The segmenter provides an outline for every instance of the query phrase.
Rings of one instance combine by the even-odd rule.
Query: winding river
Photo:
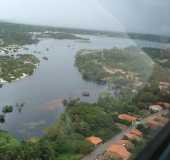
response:
[[[38,44],[34,45],[25,46],[29,50],[20,49],[18,53],[29,53],[34,54],[41,59],[40,64],[37,69],[33,75],[24,79],[4,85],[0,90],[0,110],[3,105],[10,104],[15,106],[17,102],[18,103],[25,103],[25,104],[21,112],[18,112],[17,106],[14,108],[14,112],[6,116],[6,122],[0,126],[0,128],[8,131],[17,137],[23,138],[27,138],[33,136],[39,136],[43,134],[43,128],[47,127],[57,120],[59,116],[64,110],[61,104],[61,100],[65,98],[72,97],[80,97],[82,101],[92,102],[96,101],[98,96],[101,91],[107,90],[107,86],[100,86],[96,84],[89,82],[84,81],[81,76],[74,64],[75,57],[76,53],[79,49],[96,49],[101,48],[124,47],[135,45],[142,46],[162,47],[162,44],[149,42],[145,41],[139,41],[134,42],[128,39],[114,38],[110,38],[102,36],[95,36],[87,35],[83,37],[90,38],[90,42],[87,42],[79,40],[63,40],[45,39],[41,40]],[[81,95],[83,91],[90,91],[90,97],[82,97]],[[45,56],[48,57],[48,61],[41,58]]]

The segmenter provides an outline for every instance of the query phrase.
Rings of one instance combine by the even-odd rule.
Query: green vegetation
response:
[[[111,37],[129,38],[133,39],[137,39],[150,41],[155,42],[169,43],[170,41],[170,37],[167,36],[157,35],[148,34],[132,33],[112,32],[106,31],[86,30],[84,29],[62,28],[53,27],[45,26],[35,26],[31,25],[19,24],[4,22],[0,22],[0,46],[4,46],[16,44],[14,45],[22,45],[36,43],[38,42],[38,39],[34,39],[30,33],[31,32],[44,32],[48,31],[55,32],[63,32],[59,34],[57,34],[58,39],[82,39],[82,37],[75,37],[74,34],[79,34],[98,35],[96,36],[105,35]],[[3,43],[1,43],[1,40],[3,40]]]
[[[19,24],[4,22],[0,22],[0,46],[5,47],[3,46],[14,45],[20,45],[18,46],[24,45],[37,43],[39,42],[38,38],[46,38],[63,39],[76,39],[89,40],[75,35],[73,35],[75,34],[66,29],[61,29],[53,27],[41,26],[35,26],[31,25]],[[38,35],[35,37],[32,36],[32,32],[40,32],[43,34]],[[47,31],[47,30],[51,32],[49,33],[43,33]],[[55,33],[53,32],[58,32],[57,31],[62,33]]]
[[[4,123],[5,121],[5,115],[1,114],[0,115],[0,123]]]
[[[152,81],[154,83],[158,83],[161,81],[165,81],[170,82],[170,49],[144,48],[141,50],[131,47],[129,48],[121,49],[115,48],[111,49],[95,50],[81,50],[77,53],[75,65],[77,66],[82,76],[86,80],[93,81],[99,83],[103,82],[103,81],[108,83],[109,87],[116,89],[122,89],[129,91],[135,90],[145,86],[145,82]]]
[[[109,93],[105,93],[101,94],[97,103],[92,104],[80,102],[79,99],[74,99],[67,101],[66,105],[66,109],[65,113],[63,113],[58,121],[46,130],[46,135],[40,138],[33,140],[21,142],[14,141],[12,149],[10,147],[5,149],[5,151],[0,149],[1,154],[3,151],[3,155],[0,154],[0,159],[5,160],[38,160],[68,160],[68,157],[74,160],[80,160],[82,156],[87,154],[93,150],[94,146],[88,143],[85,138],[89,136],[94,135],[101,137],[105,141],[109,139],[120,132],[120,130],[115,123],[121,123],[117,118],[118,114],[125,113],[139,115],[143,117],[147,115],[148,111],[146,107],[154,101],[161,100],[165,100],[170,103],[170,93],[163,94],[160,92],[158,86],[154,85],[148,85],[142,90],[134,97],[132,98],[130,94],[125,97],[120,96],[114,99]],[[139,125],[138,128],[143,132],[146,137],[142,140],[138,142],[134,142],[135,146],[135,150],[132,151],[135,156],[142,148],[150,138],[150,134],[147,128],[143,125]],[[151,95],[148,102],[148,94]],[[7,143],[5,140],[5,144],[10,142]],[[4,137],[0,135],[0,137]]]
[[[9,113],[13,112],[13,106],[9,105],[7,105],[3,107],[2,112],[5,113]]]
[[[157,101],[163,101],[170,102],[170,96],[169,92],[162,93],[159,87],[159,82],[157,79],[153,80],[153,74],[148,80],[148,84],[143,87],[139,92],[133,95],[127,91],[121,92],[118,97],[113,97],[110,93],[106,92],[102,93],[99,97],[98,101],[92,104],[88,103],[82,102],[78,99],[74,99],[66,100],[64,102],[66,108],[64,113],[63,113],[58,121],[50,127],[45,130],[46,134],[42,137],[21,142],[18,141],[7,134],[7,138],[5,137],[6,133],[2,133],[0,136],[3,140],[0,139],[0,145],[3,141],[3,146],[7,146],[4,150],[0,148],[0,153],[4,153],[0,155],[0,159],[5,160],[51,160],[80,160],[83,156],[87,154],[93,150],[95,146],[94,146],[86,141],[86,137],[94,135],[98,136],[104,140],[104,142],[120,132],[120,129],[117,125],[117,123],[128,125],[131,125],[124,121],[118,120],[118,115],[125,113],[133,115],[139,115],[140,117],[144,117],[150,114],[147,107]],[[119,49],[116,49],[120,55],[114,54],[114,61],[112,55],[107,49],[104,53],[107,52],[106,59],[104,57],[100,61],[102,54],[98,57],[97,53],[93,55],[95,58],[90,59],[95,59],[110,67],[118,68],[119,67],[127,72],[129,70],[134,73],[138,73],[138,77],[144,73],[140,67],[136,68],[133,68],[133,64],[138,64],[133,60],[129,62],[129,57],[132,53],[126,52],[125,58],[123,53],[121,53]],[[150,134],[147,127],[143,125],[139,125],[138,128],[144,133],[145,137],[139,141],[134,142],[135,146],[135,150],[133,150],[133,156],[137,155],[139,152],[150,138]],[[119,63],[115,63],[120,59],[122,62],[122,58],[126,63],[123,64]],[[135,60],[138,61],[138,56],[135,56]],[[158,57],[156,55],[153,59]],[[146,63],[144,67],[149,64]],[[115,49],[113,49],[113,50],[115,54]],[[80,62],[83,62],[82,58]],[[10,139],[7,142],[6,139]],[[87,59],[90,60],[89,56]],[[130,66],[127,65],[128,62]],[[142,61],[146,59],[144,58]]]
[[[76,57],[76,65],[79,69],[85,79],[99,83],[107,81],[110,85],[115,84],[118,86],[128,86],[129,88],[120,93],[117,97],[114,97],[110,94],[106,92],[101,94],[97,102],[92,104],[80,102],[80,99],[74,99],[64,102],[66,108],[65,111],[57,122],[45,130],[46,134],[40,138],[36,138],[25,141],[20,141],[12,137],[8,133],[1,131],[0,134],[0,159],[4,160],[79,160],[94,149],[94,146],[86,141],[85,138],[93,135],[98,136],[104,140],[104,142],[120,132],[120,128],[115,124],[120,123],[127,125],[131,125],[128,123],[118,119],[118,115],[124,113],[144,117],[149,114],[148,110],[148,106],[156,101],[163,101],[170,102],[170,92],[162,93],[159,88],[159,80],[170,81],[169,72],[170,60],[169,56],[165,50],[161,51],[157,49],[143,48],[147,55],[135,48],[131,48],[119,49],[118,48],[98,50],[81,50]],[[94,31],[48,27],[22,25],[6,23],[0,23],[0,38],[3,43],[0,43],[3,46],[14,44],[21,45],[32,43],[38,40],[32,38],[31,34],[28,32],[45,32],[47,29],[54,32],[59,31],[63,33],[50,34],[46,35],[48,37],[60,39],[81,39],[80,37],[72,35],[76,33],[114,36],[123,37],[122,35],[109,32]],[[39,60],[33,55],[28,54],[26,55],[18,55],[17,57],[3,56],[0,57],[0,76],[2,80],[10,82],[22,77],[24,74],[31,75],[39,62]],[[161,36],[144,35],[129,33],[131,38],[145,39],[149,40],[160,41]],[[150,136],[139,142],[134,142],[135,146],[134,155],[136,155],[146,143]],[[128,89],[134,88],[142,83],[143,88],[135,94],[131,94]],[[6,106],[1,110],[5,113],[9,113],[14,109],[10,106]],[[145,126],[139,126],[139,128],[145,135],[149,135],[148,130]],[[4,123],[5,119],[5,115],[0,115],[0,123]],[[170,41],[170,37],[165,37],[167,43]],[[144,86],[144,82],[148,80],[148,83]]]
[[[153,60],[155,63],[152,75],[151,74],[151,78],[153,81],[157,80],[158,82],[161,81],[170,82],[170,75],[169,77],[170,73],[170,50],[168,49],[164,49],[148,48],[143,48],[143,51],[149,55]]]
[[[111,49],[93,50],[80,50],[77,55],[76,57],[76,61],[75,63],[78,68],[84,79],[92,81],[99,83],[102,81],[106,81],[112,84],[116,84],[116,86],[130,86],[131,88],[135,87],[140,86],[148,79],[152,72],[153,67],[153,63],[151,59],[139,49],[131,47],[131,48],[120,49],[116,48]]]
[[[17,57],[7,56],[0,56],[0,73],[1,81],[5,81],[10,82],[14,80],[18,79],[24,76],[25,75],[29,75],[33,74],[33,73],[36,68],[36,66],[39,62],[39,61],[34,55],[28,54],[24,54],[26,55],[17,55]]]
[[[63,40],[61,39],[77,40],[75,39],[84,40],[88,40],[90,39],[83,38],[79,36],[73,35],[75,34],[60,32],[56,33],[54,32],[51,32],[47,33],[43,33],[37,36],[37,38],[50,38]]]
[[[26,28],[30,28],[28,26],[24,25],[15,24],[11,23],[0,22],[0,38],[2,41],[2,43],[0,43],[0,46],[17,45],[22,45],[36,43],[39,41],[37,39],[33,39],[31,35],[27,32]]]
[[[103,34],[108,36],[111,37],[127,38],[133,39],[136,40],[136,39],[139,40],[144,40],[154,42],[168,43],[170,42],[170,38],[169,36],[157,35],[149,34],[135,33],[129,32],[131,33],[117,32],[103,32]]]
[[[12,149],[16,149],[14,148],[20,145],[20,142],[15,139],[16,138],[11,137],[8,133],[4,132],[1,131],[0,134],[0,157],[2,157],[4,153],[5,156],[5,153],[9,153],[7,152],[14,150]]]
[[[153,60],[161,66],[165,68],[170,68],[170,49],[166,49],[150,48],[142,48],[142,50],[148,54],[152,59],[153,57]]]

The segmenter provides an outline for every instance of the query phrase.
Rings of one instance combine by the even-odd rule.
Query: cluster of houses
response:
[[[159,112],[163,110],[170,110],[170,104],[165,102],[157,102],[153,105],[150,105],[149,108],[150,111],[153,112]]]
[[[3,55],[8,55],[6,54],[13,56],[14,56],[14,54],[21,48],[19,46],[15,45],[8,45],[10,46],[0,47],[0,54]]]
[[[131,151],[133,150],[135,146],[132,142],[134,140],[139,140],[143,137],[143,133],[137,129],[132,129],[122,137],[123,138],[116,141],[107,148],[105,153],[96,160],[107,160],[112,157],[122,160],[128,160],[132,155]],[[92,144],[96,146],[97,146],[103,143],[103,140],[100,138],[95,136],[91,136],[91,137],[86,138],[87,141]]]
[[[139,141],[143,139],[145,135],[140,130],[133,127],[129,128],[131,127],[126,126],[127,127],[119,127],[125,131],[124,135],[119,139],[117,140],[107,148],[104,154],[100,155],[97,159],[98,160],[107,160],[111,158],[115,158],[121,160],[129,160],[132,156],[133,153],[132,153],[135,147],[134,140],[135,140]],[[149,111],[150,109],[151,113],[155,113],[156,114],[151,114],[150,116],[143,119],[137,116],[133,116],[128,114],[122,114],[118,115],[118,117],[121,121],[122,120],[132,123],[130,124],[137,123],[141,122],[145,124],[151,129],[156,129],[160,127],[163,127],[169,120],[169,119],[166,115],[170,109],[170,105],[169,103],[161,102],[157,102],[153,105],[149,106]],[[86,140],[97,147],[99,145],[103,143],[103,141],[100,137],[92,136],[91,137],[87,137]],[[125,125],[120,124],[120,126],[125,126]],[[126,129],[130,128],[129,129],[129,130]],[[164,111],[166,112],[161,112]]]

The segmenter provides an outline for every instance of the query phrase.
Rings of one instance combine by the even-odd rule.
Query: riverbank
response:
[[[137,117],[141,120],[146,117],[153,117],[152,113],[149,109],[149,106],[159,101],[163,102],[170,103],[169,98],[169,92],[162,93],[159,89],[159,85],[158,87],[151,83],[151,86],[145,86],[145,88],[138,93],[135,97],[131,97],[130,93],[125,97],[113,98],[109,93],[102,94],[99,98],[98,102],[92,104],[80,102],[80,99],[71,99],[65,102],[66,109],[58,121],[46,130],[46,134],[43,136],[38,138],[34,137],[24,142],[15,143],[14,146],[6,145],[3,154],[3,158],[11,160],[10,157],[14,158],[17,160],[20,158],[24,159],[26,156],[32,158],[36,159],[42,157],[42,155],[47,159],[56,160],[66,159],[70,158],[74,160],[79,160],[89,153],[93,151],[96,146],[88,142],[86,138],[93,135],[101,138],[105,142],[112,138],[113,140],[117,139],[116,137],[120,138],[127,132],[120,133],[122,128],[115,124],[119,123],[126,126],[131,124],[124,121],[118,119],[119,115],[124,114],[128,114]],[[143,141],[139,140],[138,145]],[[136,149],[133,154],[137,153]],[[160,122],[161,126],[164,123]],[[12,142],[8,141],[7,144]],[[153,135],[149,133],[149,136]],[[148,95],[150,97],[148,100]],[[45,152],[46,154],[41,154]]]
[[[130,47],[122,49],[118,48],[109,49],[87,50],[82,50],[78,51],[76,57],[75,64],[81,74],[83,79],[94,82],[100,84],[108,84],[109,88],[112,89],[128,90],[135,93],[136,92],[147,84],[149,79],[160,81],[170,81],[170,77],[166,73],[170,73],[169,65],[170,59],[169,53],[168,49],[146,48],[148,47],[141,48],[141,49],[133,47]]]
[[[141,50],[137,48],[133,47],[129,47],[129,48],[120,49],[116,48],[110,49],[88,50],[81,50],[77,53],[76,58],[75,64],[82,76],[85,80],[92,81],[100,84],[101,83],[107,83],[110,87],[111,88],[129,88],[132,90],[130,91],[137,90],[144,86],[144,85],[147,81],[151,75],[154,67],[154,63],[150,57]]]
[[[59,115],[60,117],[57,122],[47,129],[46,130],[46,134],[43,136],[38,138],[34,137],[17,146],[17,153],[15,147],[11,149],[7,147],[4,152],[3,157],[7,155],[10,160],[10,157],[15,158],[16,160],[20,158],[21,156],[23,160],[25,156],[36,159],[41,158],[42,152],[46,151],[45,158],[55,160],[67,159],[71,157],[74,160],[79,160],[87,154],[94,150],[95,146],[86,141],[86,138],[93,135],[100,137],[104,142],[121,132],[119,126],[115,125],[118,121],[120,124],[120,122],[117,118],[119,114],[129,114],[135,116],[143,117],[150,114],[148,107],[158,101],[169,102],[169,92],[161,92],[159,88],[159,81],[156,79],[153,81],[148,80],[149,84],[145,85],[143,89],[138,92],[140,93],[133,95],[129,92],[124,95],[120,95],[115,98],[111,95],[107,93],[103,93],[99,98],[97,102],[91,104],[82,102],[78,99],[71,99],[65,103],[66,109],[64,113]],[[56,106],[55,102],[50,104],[50,110],[56,115],[54,105]],[[122,124],[130,125],[127,122],[121,121]],[[11,155],[5,152],[11,150]],[[166,74],[167,78],[169,76]],[[54,62],[56,63],[56,59]]]
[[[4,142],[0,149],[3,148],[3,155],[0,154],[0,160],[5,158],[9,160],[16,159],[16,160],[28,158],[29,159],[35,159],[58,160],[69,159],[78,160],[88,154],[95,149],[95,146],[86,141],[86,138],[90,136],[98,136],[105,142],[120,133],[120,126],[115,125],[119,122],[118,117],[119,114],[128,114],[135,116],[143,117],[151,113],[148,109],[149,105],[153,104],[157,101],[169,101],[169,94],[160,94],[159,85],[159,81],[168,79],[168,72],[163,71],[168,64],[167,58],[161,56],[162,59],[155,57],[154,63],[160,62],[159,67],[160,70],[156,70],[156,75],[164,75],[159,77],[159,80],[151,75],[153,63],[147,55],[139,55],[136,57],[135,53],[142,53],[136,49],[130,49],[130,54],[126,48],[134,44],[131,40],[123,39],[117,39],[97,36],[83,35],[90,38],[91,43],[82,43],[82,41],[69,39],[65,38],[59,39],[54,38],[40,41],[39,43],[27,46],[18,50],[19,54],[27,52],[32,53],[35,51],[34,56],[41,57],[48,57],[48,61],[42,61],[38,73],[33,75],[32,78],[13,84],[7,85],[0,89],[2,93],[0,97],[2,106],[6,104],[12,104],[16,105],[16,102],[24,102],[25,105],[21,113],[14,108],[14,112],[7,116],[6,123],[1,126],[23,141],[15,140],[20,142],[11,146],[10,140]],[[99,80],[103,81],[99,85],[94,81],[89,82],[82,79],[74,64],[75,53],[82,48],[89,48],[84,50],[89,52],[88,59],[92,62],[89,64],[85,60],[81,65],[85,63],[87,68],[85,71],[89,71],[90,77],[96,79],[94,72],[103,71],[106,77],[99,73]],[[137,82],[148,80],[147,85],[143,84],[139,93],[131,94],[131,92],[126,92],[122,95],[119,94],[116,98],[106,92],[100,95],[101,92],[109,90],[105,84],[105,80],[118,83],[121,87],[125,83],[131,90],[130,84],[142,84]],[[68,101],[65,106],[66,110],[64,111],[61,106],[61,97],[66,97]],[[115,49],[119,54],[112,56],[111,49],[113,45],[119,48]],[[89,91],[90,97],[81,97],[82,91]],[[69,97],[80,97],[81,100],[69,99]],[[130,124],[121,120],[121,123],[129,125]],[[111,86],[112,92],[115,90],[114,86]],[[45,135],[43,128],[47,128]],[[96,64],[95,58],[99,59]],[[35,35],[39,31],[34,31]],[[128,52],[126,56],[123,52]],[[111,78],[118,77],[116,80]],[[111,51],[111,53],[105,54],[105,53]],[[96,67],[92,68],[95,63]],[[104,56],[102,47],[104,48]],[[13,57],[11,52],[9,55]],[[153,81],[149,81],[151,77]],[[44,30],[39,33],[44,33]],[[98,53],[101,55],[98,58]],[[90,54],[94,55],[91,58]],[[167,66],[166,71],[169,70]],[[60,99],[55,101],[53,99]],[[153,45],[158,46],[153,43]],[[53,125],[49,127],[52,123]]]
[[[22,55],[18,54],[14,57],[15,56],[0,56],[0,69],[1,67],[0,73],[1,79],[1,83],[10,83],[10,82],[22,79],[33,74],[33,73],[37,67],[40,61],[39,60],[36,56],[29,54],[24,54]]]

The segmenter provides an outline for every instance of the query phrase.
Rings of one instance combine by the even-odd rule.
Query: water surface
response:
[[[107,86],[100,86],[94,83],[90,82],[84,81],[81,76],[74,64],[76,52],[80,49],[96,49],[101,48],[124,47],[137,45],[141,47],[144,46],[159,47],[163,46],[161,44],[144,41],[137,41],[135,42],[128,39],[114,38],[110,38],[102,36],[92,36],[88,35],[84,37],[90,38],[90,43],[77,40],[61,40],[47,39],[41,40],[39,44],[26,46],[29,49],[26,51],[22,49],[18,52],[23,53],[29,53],[34,54],[39,57],[41,61],[39,66],[36,71],[32,76],[26,78],[9,84],[4,85],[0,90],[0,103],[1,101],[0,109],[4,105],[9,104],[13,105],[24,102],[25,105],[20,114],[15,106],[14,112],[6,116],[6,120],[5,124],[1,125],[1,128],[7,130],[14,135],[21,138],[27,138],[31,136],[38,136],[43,134],[43,128],[44,128],[52,124],[59,116],[64,110],[61,104],[61,99],[72,97],[80,97],[82,101],[95,102],[100,92],[107,90]],[[90,97],[82,97],[81,95],[83,91],[90,91]],[[48,57],[48,61],[42,59],[44,56]]]

